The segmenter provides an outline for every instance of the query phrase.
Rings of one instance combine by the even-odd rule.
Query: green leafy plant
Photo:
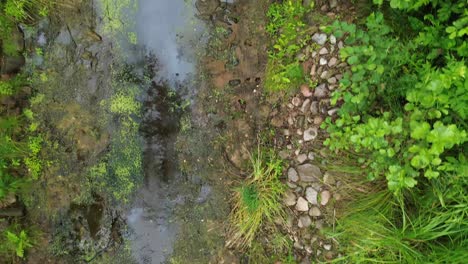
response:
[[[25,253],[25,250],[33,246],[30,239],[26,232],[23,230],[18,234],[16,234],[8,231],[6,232],[7,240],[15,250],[17,256],[21,258],[23,258]]]

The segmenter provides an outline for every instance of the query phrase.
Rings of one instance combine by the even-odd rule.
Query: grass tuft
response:
[[[234,206],[230,215],[231,228],[230,229],[230,240],[226,243],[230,247],[244,248],[251,246],[252,242],[261,228],[266,226],[273,227],[276,219],[284,219],[284,211],[282,207],[281,200],[285,188],[279,179],[282,173],[282,161],[271,152],[264,151],[259,149],[251,158],[252,173],[241,186],[234,190],[233,202]]]

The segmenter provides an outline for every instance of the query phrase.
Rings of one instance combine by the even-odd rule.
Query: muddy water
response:
[[[196,89],[193,84],[196,67],[196,50],[202,39],[203,25],[201,21],[195,18],[195,10],[194,3],[181,0],[140,0],[136,21],[136,27],[138,42],[149,54],[155,56],[157,63],[153,80],[153,86],[148,90],[144,103],[144,119],[142,125],[142,134],[145,142],[143,152],[144,156],[143,165],[145,177],[144,184],[138,191],[132,207],[127,214],[127,221],[130,231],[130,240],[134,257],[140,263],[162,263],[166,261],[171,253],[180,227],[173,215],[174,209],[179,205],[183,204],[190,194],[180,192],[178,186],[182,184],[183,178],[178,168],[174,146],[177,137],[180,112],[171,110],[174,104],[182,103],[181,97],[193,95]]]

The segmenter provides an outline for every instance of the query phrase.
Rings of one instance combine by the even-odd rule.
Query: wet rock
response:
[[[320,45],[324,45],[327,39],[327,35],[323,33],[316,33],[312,36],[312,40],[318,44]]]
[[[330,43],[333,45],[335,45],[337,40],[336,41],[336,37],[334,35],[330,35]]]
[[[327,205],[331,197],[331,193],[327,190],[326,190],[322,192],[321,193],[321,205],[323,206]]]
[[[300,164],[304,163],[307,159],[307,155],[305,154],[301,154],[297,156],[297,160],[299,164]]]
[[[312,223],[312,222],[311,218],[307,215],[303,215],[299,217],[298,226],[300,228],[305,228],[309,227]]]
[[[297,171],[293,168],[292,167],[288,169],[288,177],[289,181],[293,182],[297,182],[299,179],[299,177]]]
[[[318,129],[314,127],[310,128],[308,128],[308,129],[304,131],[304,141],[309,141],[313,140],[317,137],[318,133]]]
[[[287,190],[284,196],[283,202],[284,202],[286,206],[294,206],[296,203],[296,196],[291,190]]]
[[[322,55],[328,54],[328,52],[327,48],[324,47],[320,49],[319,54]]]
[[[298,97],[294,97],[291,102],[293,106],[297,107],[301,105],[302,102],[300,98]]]
[[[319,208],[315,206],[313,206],[309,211],[309,215],[313,217],[317,217],[321,216],[321,212]]]
[[[318,198],[318,193],[315,189],[311,187],[308,187],[307,186],[305,195],[308,202],[309,201],[311,204],[316,205],[318,204],[317,196]]]
[[[241,84],[241,80],[239,79],[232,79],[234,80],[229,80],[228,84],[233,87],[236,86],[240,85]]]
[[[312,92],[310,90],[309,86],[306,84],[302,84],[300,87],[301,92],[304,97],[308,97],[312,96]],[[314,64],[313,68],[315,66]]]
[[[327,65],[328,62],[327,61],[325,58],[320,58],[319,63],[321,65]]]
[[[323,180],[324,184],[329,185],[334,185],[336,182],[335,177],[332,173],[328,172],[325,172]]]
[[[310,99],[306,99],[303,103],[301,107],[301,112],[303,113],[307,112],[308,108],[309,109],[311,101]]]
[[[320,98],[318,99],[327,97],[328,93],[328,92],[327,88],[325,84],[321,84],[315,88],[314,93],[314,97],[318,98]]]
[[[310,110],[313,115],[317,115],[319,112],[319,103],[317,101],[313,101],[311,104]]]
[[[303,197],[299,197],[297,200],[295,208],[298,211],[303,212],[307,212],[309,209],[308,203]]]
[[[304,164],[297,167],[297,170],[300,180],[304,182],[318,182],[321,178],[322,180],[322,174],[319,167],[316,166],[311,164]]]
[[[211,186],[207,185],[203,185],[201,188],[199,195],[197,199],[197,203],[204,203],[208,198],[212,191],[212,190]]]
[[[334,67],[337,63],[338,62],[337,58],[333,57],[332,57],[328,63],[329,68],[330,67]]]

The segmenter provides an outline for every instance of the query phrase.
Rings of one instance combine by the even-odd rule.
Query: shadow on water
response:
[[[176,154],[174,145],[179,131],[179,121],[182,111],[178,106],[182,104],[181,93],[194,94],[194,87],[190,87],[193,83],[195,70],[196,52],[196,46],[200,41],[203,27],[200,21],[195,18],[195,11],[194,4],[181,0],[140,0],[137,18],[137,30],[138,42],[150,53],[154,55],[158,63],[157,68],[152,74],[152,84],[143,100],[144,114],[141,126],[141,133],[144,139],[143,154],[144,184],[137,192],[136,197],[127,216],[133,255],[139,263],[163,263],[172,252],[179,227],[177,223],[173,218],[173,211],[177,205],[183,204],[189,194],[179,193],[177,186],[183,181],[183,177],[178,169]]]

